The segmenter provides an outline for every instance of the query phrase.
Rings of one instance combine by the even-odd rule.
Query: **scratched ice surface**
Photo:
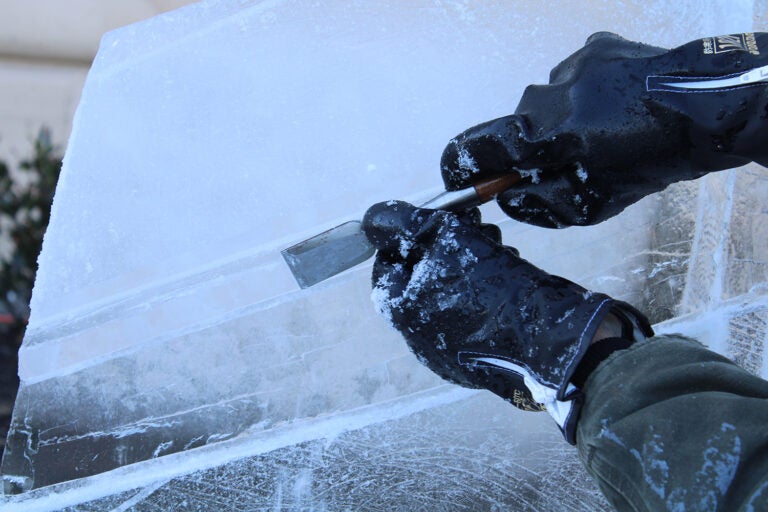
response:
[[[360,214],[373,202],[392,198],[425,199],[439,189],[437,162],[447,140],[468,126],[512,111],[526,84],[546,82],[549,69],[579,46],[593,31],[612,30],[630,38],[670,47],[698,37],[764,28],[765,2],[561,2],[557,9],[537,0],[495,4],[458,1],[360,2],[271,1],[205,2],[106,35],[90,72],[76,117],[35,286],[30,324],[21,355],[21,386],[2,469],[6,505],[21,510],[282,510],[602,510],[606,505],[547,415],[519,412],[493,396],[445,385],[416,362],[398,335],[376,316],[370,300],[369,265],[300,292],[279,255],[279,249]],[[750,167],[670,188],[598,227],[554,232],[513,223],[491,205],[484,210],[525,257],[544,268],[638,305],[665,329],[695,335],[756,373],[768,374],[763,348],[768,328],[767,174],[763,168]]]

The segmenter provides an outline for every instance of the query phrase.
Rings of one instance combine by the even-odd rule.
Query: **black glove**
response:
[[[465,188],[478,179],[517,170],[530,179],[498,196],[499,205],[509,216],[524,222],[547,227],[596,224],[621,212],[626,206],[677,181],[694,179],[712,171],[737,167],[753,161],[768,166],[768,84],[761,82],[736,85],[716,81],[739,75],[768,64],[768,33],[746,34],[698,40],[672,50],[668,50],[628,41],[608,32],[592,35],[586,45],[552,70],[549,85],[528,86],[514,114],[476,126],[458,135],[445,149],[441,163],[443,179],[449,191]],[[757,76],[768,75],[768,70],[754,70]]]
[[[573,443],[580,393],[569,381],[604,317],[610,312],[624,320],[628,327],[627,336],[643,337],[652,335],[647,321],[632,308],[605,295],[590,292],[567,280],[546,273],[519,257],[517,250],[501,245],[499,228],[479,225],[478,211],[460,218],[449,212],[416,208],[406,203],[393,201],[378,204],[369,209],[363,220],[363,231],[378,250],[373,273],[373,298],[380,313],[404,335],[411,349],[424,364],[443,378],[466,387],[488,389],[524,409],[540,410],[541,403],[555,419],[569,441]],[[638,325],[642,334],[633,332]]]

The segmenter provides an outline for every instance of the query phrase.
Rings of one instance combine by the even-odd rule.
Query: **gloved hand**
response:
[[[709,172],[735,167],[754,161],[768,166],[768,84],[761,82],[732,86],[718,81],[768,64],[768,34],[746,34],[698,40],[672,50],[631,42],[609,33],[593,34],[586,45],[552,70],[549,85],[531,85],[526,90],[514,114],[472,127],[451,140],[442,155],[441,168],[447,190],[463,189],[478,179],[517,170],[530,179],[498,196],[499,205],[509,216],[524,222],[547,227],[596,224],[621,212],[626,206],[677,181],[695,179]]]
[[[566,279],[550,275],[519,257],[517,250],[500,244],[500,231],[494,226],[480,226],[478,210],[461,218],[445,211],[420,209],[403,202],[392,201],[373,205],[363,218],[363,231],[378,250],[373,273],[373,298],[380,313],[403,334],[412,350],[423,363],[443,378],[466,387],[488,389],[524,409],[539,409],[542,403],[559,424],[570,443],[574,440],[580,393],[569,381],[604,317],[610,312],[624,320],[629,327],[627,336],[651,336],[651,331],[646,320],[632,308],[605,295],[590,292]]]

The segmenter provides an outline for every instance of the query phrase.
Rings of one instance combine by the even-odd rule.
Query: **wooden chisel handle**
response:
[[[473,186],[462,190],[445,192],[421,205],[422,208],[437,209],[456,211],[466,210],[483,204],[491,200],[499,193],[514,185],[521,180],[521,176],[516,171],[506,175],[479,182]]]
[[[483,204],[493,199],[498,194],[518,183],[521,179],[521,175],[516,172],[512,172],[512,173],[499,177],[480,182],[474,185],[474,188],[478,196],[478,200]]]

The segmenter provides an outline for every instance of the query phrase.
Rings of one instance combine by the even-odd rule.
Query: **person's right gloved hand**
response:
[[[539,410],[542,403],[558,424],[569,442],[574,442],[580,394],[571,381],[601,323],[610,313],[626,323],[626,339],[640,339],[653,333],[644,316],[628,305],[598,293],[592,293],[566,279],[548,274],[520,257],[517,250],[501,244],[501,231],[493,225],[480,225],[478,211],[460,217],[445,211],[417,208],[407,203],[392,201],[375,205],[366,212],[363,221],[363,232],[377,249],[373,275],[373,295],[380,313],[402,333],[409,346],[424,364],[443,378],[466,387],[488,389],[525,410]]]
[[[477,180],[516,171],[529,178],[498,196],[498,203],[508,215],[523,222],[548,227],[595,224],[621,212],[626,206],[677,181],[694,179],[712,171],[737,167],[753,161],[768,166],[768,82],[712,88],[713,81],[728,78],[768,64],[768,33],[746,34],[699,40],[671,50],[631,42],[609,32],[592,35],[586,45],[552,70],[549,84],[528,86],[514,114],[472,127],[451,140],[442,155],[441,170],[447,190],[465,189]]]

